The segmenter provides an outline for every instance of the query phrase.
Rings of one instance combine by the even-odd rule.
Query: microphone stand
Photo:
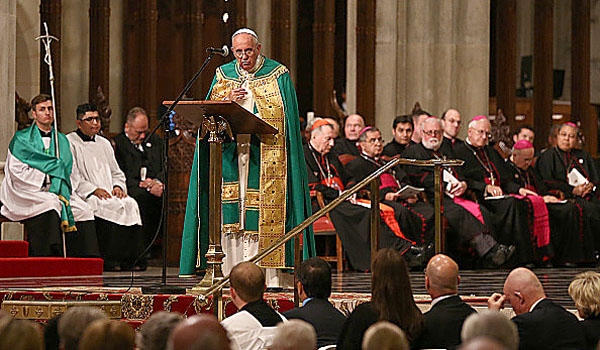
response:
[[[159,122],[146,137],[144,144],[148,142],[151,136],[155,134],[160,127],[164,126],[165,135],[163,149],[163,162],[164,176],[161,214],[162,218],[161,222],[162,226],[162,273],[160,286],[152,286],[142,287],[143,294],[185,294],[185,287],[167,285],[167,254],[168,202],[169,185],[168,164],[168,159],[169,137],[174,128],[174,124],[170,119],[174,113],[175,108],[185,95],[191,88],[214,56],[215,52],[207,50],[209,54],[196,74],[191,78],[173,103],[163,114],[160,118]],[[147,252],[157,239],[158,235],[155,235],[143,254]]]

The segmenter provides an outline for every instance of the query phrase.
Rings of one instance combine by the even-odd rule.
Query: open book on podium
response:
[[[277,134],[278,130],[257,116],[251,113],[235,102],[227,100],[225,101],[201,100],[203,101],[194,100],[190,101],[182,100],[177,105],[174,110],[178,114],[200,128],[205,116],[210,116],[221,117],[227,121],[231,128],[234,134]],[[170,107],[174,101],[163,101],[163,105]]]

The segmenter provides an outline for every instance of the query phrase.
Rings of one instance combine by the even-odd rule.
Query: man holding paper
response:
[[[593,159],[586,151],[576,148],[578,141],[577,137],[579,130],[575,123],[568,122],[561,125],[557,138],[557,145],[543,153],[537,161],[536,168],[547,186],[551,189],[559,190],[564,193],[565,198],[574,199],[583,209],[586,223],[592,228],[600,227],[600,202],[598,196],[597,185],[600,178]],[[595,249],[598,250],[600,246],[600,239],[596,238]]]
[[[549,224],[549,235],[548,239],[551,244],[553,252],[553,263],[564,266],[571,266],[578,262],[589,262],[593,257],[593,237],[590,229],[583,224],[583,207],[571,201],[561,200],[555,196],[556,192],[550,192],[538,173],[531,165],[535,156],[534,146],[530,141],[522,139],[516,142],[507,161],[513,174],[513,180],[522,186],[536,192],[539,196],[528,196],[527,199],[531,200],[531,205],[547,209]],[[536,245],[540,245],[540,237],[536,236]]]
[[[449,167],[443,171],[443,179],[445,187],[445,195],[443,200],[444,214],[453,232],[459,236],[459,243],[469,245],[483,260],[483,266],[491,268],[497,267],[508,261],[514,252],[515,247],[499,244],[490,233],[490,229],[486,226],[484,215],[489,221],[493,214],[481,207],[476,203],[462,197],[467,188],[467,183],[458,179],[462,178],[454,168]],[[453,158],[450,147],[442,147],[443,131],[441,121],[433,116],[424,120],[420,127],[422,138],[421,143],[411,146],[402,153],[403,158],[422,160],[445,158]],[[433,168],[429,167],[407,166],[406,171],[411,182],[415,186],[423,187],[430,202],[434,202],[434,179]]]

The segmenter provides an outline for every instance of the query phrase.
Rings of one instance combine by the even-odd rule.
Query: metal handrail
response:
[[[426,167],[457,166],[461,166],[465,162],[461,160],[447,160],[443,159],[421,160],[401,158],[395,158],[380,168],[352,187],[344,191],[335,199],[312,215],[299,225],[281,237],[271,245],[250,259],[249,261],[256,263],[271,253],[280,246],[284,244],[302,232],[309,226],[322,216],[328,213],[341,203],[353,195],[372,181],[379,177],[390,169],[400,164]],[[219,282],[214,284],[204,293],[199,295],[199,299],[204,300],[208,297],[224,287],[229,282],[230,274],[222,278]]]

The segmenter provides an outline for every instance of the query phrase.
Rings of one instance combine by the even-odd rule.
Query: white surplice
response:
[[[13,221],[22,221],[36,216],[50,210],[55,210],[60,217],[61,209],[61,204],[57,195],[42,189],[46,177],[45,173],[22,162],[11,154],[10,150],[8,150],[5,166],[5,176],[0,189],[0,202],[2,202],[1,214]],[[70,203],[75,221],[82,221],[93,220],[94,216],[88,205],[80,198],[76,194],[72,193]],[[71,182],[77,181],[77,178],[72,175]]]
[[[103,137],[97,135],[94,141],[84,142],[76,132],[66,135],[70,143],[73,156],[73,170],[74,176],[79,176],[79,182],[73,186],[74,191],[82,198],[84,198],[96,216],[105,220],[124,226],[141,225],[141,218],[137,202],[131,196],[120,199],[114,196],[109,199],[101,199],[91,194],[98,188],[106,190],[108,193],[112,193],[113,187],[118,186],[127,194],[126,177],[117,164],[113,149],[109,141]]]

